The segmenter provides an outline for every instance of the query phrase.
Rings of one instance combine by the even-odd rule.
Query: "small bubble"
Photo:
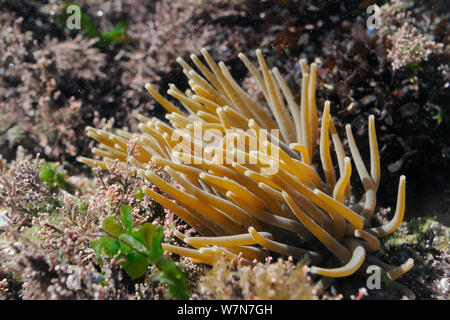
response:
[[[98,12],[97,10],[97,14],[99,17],[103,16],[103,11],[99,10]]]

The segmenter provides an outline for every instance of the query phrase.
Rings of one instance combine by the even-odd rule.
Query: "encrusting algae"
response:
[[[259,69],[242,52],[239,57],[259,84],[271,114],[247,94],[233,78],[223,62],[216,64],[206,50],[201,49],[205,64],[195,55],[190,55],[196,69],[181,58],[177,60],[182,67],[191,88],[184,93],[172,84],[167,92],[183,106],[185,111],[166,99],[147,83],[146,89],[167,111],[169,125],[158,119],[139,116],[141,133],[131,133],[118,129],[114,133],[89,127],[86,134],[99,142],[99,148],[93,148],[93,153],[104,159],[100,160],[79,157],[80,162],[107,170],[117,161],[133,163],[137,173],[148,180],[162,192],[143,186],[145,193],[171,211],[201,234],[193,238],[176,231],[176,236],[192,248],[163,244],[164,249],[173,253],[190,257],[196,262],[213,265],[222,254],[232,257],[239,257],[243,263],[251,264],[254,259],[263,260],[273,252],[303,260],[305,256],[312,265],[309,272],[329,278],[348,276],[371,265],[378,265],[385,270],[390,283],[413,267],[412,259],[397,267],[381,262],[372,254],[380,248],[379,238],[395,231],[402,222],[405,209],[405,176],[400,177],[395,215],[389,223],[379,227],[365,228],[375,210],[376,195],[380,180],[380,166],[374,116],[369,116],[370,172],[366,167],[354,139],[350,125],[346,126],[346,136],[351,155],[347,156],[330,114],[330,102],[325,103],[320,123],[315,99],[317,67],[313,62],[309,67],[305,59],[300,60],[302,74],[301,103],[297,104],[292,93],[277,68],[269,69],[260,50],[256,51]],[[352,203],[350,197],[351,158],[364,188],[364,194],[359,201]],[[169,183],[150,169],[156,167],[161,168],[170,175],[175,183]],[[333,260],[327,252],[331,252],[341,263],[335,268],[328,268]],[[331,154],[332,144],[337,162],[336,174]],[[314,158],[320,158],[320,166],[313,163]]]

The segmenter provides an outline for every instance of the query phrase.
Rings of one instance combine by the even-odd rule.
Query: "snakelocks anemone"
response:
[[[309,261],[311,273],[321,275],[326,279],[349,276],[359,270],[363,273],[371,265],[381,266],[390,281],[394,280],[412,268],[412,259],[397,267],[389,265],[376,258],[374,254],[380,247],[379,238],[395,231],[402,222],[405,209],[405,176],[400,177],[395,215],[390,222],[378,227],[367,227],[376,207],[376,195],[380,180],[380,166],[374,116],[369,116],[368,131],[370,150],[370,171],[366,166],[357,147],[350,124],[346,126],[346,140],[351,156],[347,155],[330,113],[330,102],[325,103],[320,119],[316,104],[316,64],[307,65],[306,59],[299,60],[302,73],[301,101],[299,106],[277,68],[269,69],[260,50],[256,51],[259,68],[243,54],[238,55],[259,85],[265,99],[263,105],[250,97],[233,78],[223,62],[216,64],[208,52],[202,49],[203,59],[191,54],[192,66],[181,58],[177,60],[182,67],[192,89],[182,92],[174,85],[166,92],[179,103],[170,102],[147,83],[146,88],[153,98],[167,110],[166,118],[171,125],[158,119],[140,116],[140,134],[117,130],[113,133],[89,127],[86,134],[100,143],[92,152],[103,160],[80,157],[80,162],[107,170],[117,161],[131,163],[137,173],[149,181],[152,187],[142,186],[145,193],[168,209],[196,230],[200,236],[189,237],[177,231],[175,235],[191,247],[189,248],[163,244],[165,250],[192,258],[195,262],[213,265],[221,254],[239,258],[244,263],[262,260],[274,253]],[[352,173],[352,161],[365,191],[360,200],[351,200],[350,178]],[[162,178],[155,168],[163,169],[172,179],[172,183]],[[337,160],[336,171],[333,159]]]

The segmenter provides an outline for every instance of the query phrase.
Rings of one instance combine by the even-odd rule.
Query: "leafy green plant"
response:
[[[123,260],[121,265],[132,279],[137,279],[145,275],[149,265],[155,265],[160,272],[156,280],[162,280],[168,285],[169,293],[174,295],[178,299],[186,299],[190,296],[187,281],[184,276],[174,262],[164,257],[164,251],[161,244],[162,234],[162,228],[149,223],[142,224],[137,231],[134,231],[133,217],[130,205],[121,205],[121,215],[117,217],[109,217],[104,220],[102,227],[105,234],[98,239],[91,241],[91,245],[99,258],[103,252],[110,257],[117,257]]]

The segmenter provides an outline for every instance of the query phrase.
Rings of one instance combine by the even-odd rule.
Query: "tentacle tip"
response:
[[[405,263],[405,264],[410,266],[409,270],[410,269],[414,267],[414,260],[413,258],[409,258]]]
[[[317,274],[318,272],[318,268],[314,266],[313,266],[309,268],[309,272],[312,274]]]

